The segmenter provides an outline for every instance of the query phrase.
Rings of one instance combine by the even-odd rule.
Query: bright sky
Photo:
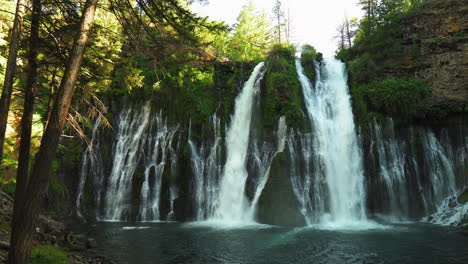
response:
[[[337,35],[337,28],[347,14],[348,18],[360,17],[362,13],[360,7],[356,6],[357,0],[282,0],[282,6],[285,7],[286,15],[289,6],[289,13],[292,29],[292,39],[293,43],[304,44],[306,43],[311,45],[328,57],[332,56],[337,48],[337,39],[333,38]],[[202,16],[208,16],[214,20],[223,20],[227,22],[231,25],[235,23],[238,15],[242,7],[249,0],[209,0],[209,5],[194,4],[192,8],[197,13]],[[257,9],[264,9],[271,14],[275,0],[251,0]]]

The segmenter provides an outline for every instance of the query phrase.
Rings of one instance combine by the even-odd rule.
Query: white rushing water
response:
[[[379,170],[378,171],[381,182],[385,185],[387,199],[382,199],[382,202],[388,201],[388,207],[386,214],[390,216],[392,221],[406,221],[409,214],[409,201],[407,187],[406,166],[406,143],[396,138],[393,127],[393,122],[390,118],[387,130],[383,131],[383,129],[374,119],[373,124],[373,128],[371,138],[371,147],[376,149]]]
[[[156,127],[154,131],[151,127],[145,137],[145,141],[144,174],[144,181],[142,185],[140,193],[141,197],[139,216],[140,221],[156,221],[160,220],[160,213],[159,213],[162,178],[166,163],[168,154],[170,154],[171,147],[174,135],[177,129],[171,129],[163,118],[161,112],[155,117],[156,121]],[[150,185],[152,181],[152,187]],[[174,159],[175,157],[170,157]]]
[[[286,117],[281,116],[278,122],[278,128],[276,134],[277,137],[276,148],[273,152],[267,150],[259,151],[258,145],[253,152],[254,159],[259,172],[257,183],[255,187],[255,192],[251,203],[250,214],[252,218],[254,218],[259,200],[268,181],[270,173],[270,168],[273,160],[277,154],[283,152],[285,148],[285,144],[287,133]]]
[[[211,118],[212,130],[212,139],[210,140],[206,139],[198,148],[195,143],[190,137],[188,142],[191,150],[191,157],[192,169],[194,173],[194,198],[195,220],[200,221],[214,217],[216,207],[218,202],[219,182],[222,172],[222,160],[221,156],[222,150],[222,143],[220,119],[215,115]]]
[[[263,78],[265,71],[263,62],[256,66],[253,72],[236,99],[235,110],[226,137],[226,147],[227,155],[220,186],[219,201],[219,205],[216,211],[215,220],[228,223],[240,223],[253,221],[251,214],[249,203],[245,195],[245,187],[248,174],[245,164],[246,163],[247,151],[249,144],[249,140],[253,101],[255,93],[258,92],[261,79]]]
[[[463,186],[457,186],[456,171],[464,168],[465,161],[464,152],[468,145],[463,143],[452,151],[452,144],[445,130],[438,137],[430,128],[412,127],[408,129],[406,135],[397,137],[393,122],[390,118],[387,122],[379,122],[373,121],[370,137],[370,162],[376,164],[378,180],[373,187],[380,189],[379,193],[372,199],[378,199],[379,210],[387,220],[395,222],[406,221],[421,213],[427,216],[421,221],[444,225],[452,225],[460,223],[468,213],[468,204],[457,204],[457,194],[461,191]],[[421,211],[411,214],[416,207]]]
[[[327,194],[322,189],[321,197],[328,197],[328,210],[321,212],[320,224],[336,228],[359,225],[366,220],[365,207],[364,203],[365,199],[363,167],[362,156],[355,129],[347,83],[345,67],[343,63],[335,59],[326,59],[316,66],[317,81],[314,88],[304,73],[300,60],[296,60],[297,73],[302,86],[304,98],[313,130],[313,150],[319,158],[322,169],[314,171],[323,173],[327,188]]]
[[[117,136],[113,149],[112,169],[108,178],[105,200],[103,221],[126,221],[136,219],[142,221],[160,221],[160,199],[162,183],[162,176],[169,159],[176,160],[175,153],[172,149],[172,142],[177,129],[168,126],[161,113],[151,116],[151,105],[147,102],[142,108],[131,107],[124,110],[119,114]],[[140,204],[137,212],[132,198],[132,193],[136,171],[141,166],[143,170],[143,181],[139,192],[140,198]],[[171,195],[175,195],[174,191]]]
[[[294,194],[299,203],[299,211],[303,216],[307,226],[320,222],[321,218],[325,211],[326,180],[320,168],[318,158],[313,152],[312,134],[302,134],[298,132],[293,132],[287,139],[289,157],[291,163],[290,165],[291,183]]]
[[[117,134],[117,141],[114,147],[113,161],[112,168],[108,181],[108,186],[106,194],[104,213],[104,219],[107,221],[129,220],[130,215],[130,204],[126,201],[130,194],[132,186],[132,179],[137,166],[139,155],[139,151],[143,140],[144,133],[150,121],[150,112],[151,108],[149,103],[146,103],[140,111],[136,111],[131,108],[122,111],[119,117],[119,124]]]
[[[99,151],[99,127],[101,123],[101,119],[99,116],[93,127],[91,140],[84,153],[83,154],[80,175],[80,179],[77,192],[76,206],[77,214],[78,218],[83,218],[83,215],[81,211],[84,189],[88,176],[93,177],[93,181],[99,184],[94,184],[95,195],[97,207],[95,208],[99,208],[102,189],[102,183],[104,174],[102,170],[103,170],[103,166],[100,158]]]

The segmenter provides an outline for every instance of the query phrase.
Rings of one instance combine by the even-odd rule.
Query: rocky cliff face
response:
[[[432,88],[432,93],[427,102],[430,107],[438,106],[445,108],[451,112],[463,111],[468,105],[468,0],[434,0],[422,6],[412,14],[401,20],[403,31],[403,52],[398,65],[388,71],[402,71],[426,80]]]

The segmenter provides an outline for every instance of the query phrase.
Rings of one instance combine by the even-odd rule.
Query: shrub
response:
[[[16,183],[15,181],[11,181],[5,182],[1,181],[3,182],[0,182],[0,186],[1,190],[2,190],[6,193],[12,197],[14,197],[16,188]]]
[[[275,127],[280,116],[285,116],[289,127],[299,127],[302,123],[301,100],[300,84],[297,78],[295,63],[295,48],[289,45],[280,45],[276,44],[273,48],[269,55],[266,63],[267,71],[265,77],[265,86],[262,90],[262,111],[263,123],[265,127],[270,128]]]
[[[315,66],[314,61],[320,61],[323,59],[323,55],[315,50],[315,48],[307,44],[302,47],[301,60],[302,65],[304,69],[304,71],[306,75],[312,83],[314,83],[316,78],[315,73]]]
[[[39,247],[33,249],[32,252],[30,263],[33,264],[67,264],[68,262],[68,258],[66,253],[54,247],[50,246],[37,246]]]
[[[375,81],[369,84],[358,87],[357,92],[373,110],[377,111],[402,120],[410,120],[416,117],[422,117],[425,113],[423,99],[430,94],[431,89],[423,80],[415,78],[407,78],[401,79],[392,77],[379,81]]]

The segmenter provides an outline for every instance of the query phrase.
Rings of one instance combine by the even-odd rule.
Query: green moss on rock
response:
[[[299,128],[303,126],[302,102],[300,86],[295,67],[295,59],[294,55],[295,51],[292,46],[286,46],[276,45],[272,50],[269,55],[266,63],[267,71],[265,76],[264,89],[262,89],[262,98],[261,102],[262,118],[264,127],[268,129],[273,129],[281,116],[285,116],[289,127]]]

